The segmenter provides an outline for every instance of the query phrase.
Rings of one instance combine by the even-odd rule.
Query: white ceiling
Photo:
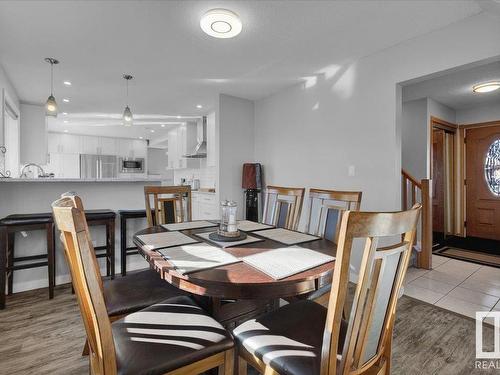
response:
[[[262,98],[320,72],[326,67],[347,62],[439,28],[480,12],[482,8],[474,1],[219,1],[0,1],[0,61],[23,102],[42,103],[49,93],[49,65],[42,60],[46,57],[56,57],[62,62],[55,70],[55,94],[61,109],[72,114],[100,113],[117,114],[122,113],[125,102],[125,86],[122,73],[135,75],[130,87],[130,105],[134,114],[185,115],[199,115],[214,109],[220,92],[254,100]],[[204,34],[199,27],[200,15],[214,7],[225,7],[239,14],[243,23],[243,31],[235,39],[215,39]],[[68,88],[61,83],[68,79],[74,84]],[[70,98],[70,104],[61,102],[64,97]],[[202,104],[204,109],[197,109],[196,104]]]
[[[493,104],[495,103],[500,105],[500,90],[488,93],[476,93],[472,92],[472,86],[481,83],[491,81],[500,81],[500,60],[482,65],[460,69],[454,71],[434,78],[431,78],[415,83],[403,87],[403,101],[417,100],[422,98],[429,97],[456,110],[460,110],[482,105]]]

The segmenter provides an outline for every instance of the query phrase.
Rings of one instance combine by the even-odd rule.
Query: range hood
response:
[[[206,116],[203,116],[202,120],[197,122],[197,144],[192,152],[187,154],[183,155],[184,158],[207,158],[207,140],[206,136],[207,130],[207,120]]]

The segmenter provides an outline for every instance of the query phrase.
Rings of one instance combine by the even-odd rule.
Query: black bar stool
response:
[[[107,209],[100,209],[96,210],[85,210],[85,214],[88,227],[104,225],[106,229],[106,244],[94,247],[97,258],[106,258],[106,276],[109,276],[113,279],[115,275],[115,221],[116,215],[114,211]]]
[[[55,277],[55,250],[54,223],[52,213],[35,213],[33,214],[16,214],[7,216],[0,220],[0,309],[5,309],[5,285],[7,280],[7,294],[11,295],[13,291],[13,281],[14,271],[19,270],[47,266],[48,270],[49,298],[52,299],[54,295]],[[17,257],[15,255],[15,232],[30,231],[41,229],[46,231],[47,245],[47,254],[42,254]]]
[[[146,210],[138,210],[119,210],[118,212],[120,216],[120,240],[121,268],[121,272],[122,276],[125,276],[127,271],[127,256],[130,255],[138,254],[137,247],[133,246],[127,247],[127,220],[131,219],[144,218],[146,217]]]

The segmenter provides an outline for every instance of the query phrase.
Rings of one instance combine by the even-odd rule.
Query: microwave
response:
[[[120,158],[119,160],[119,164],[120,172],[123,173],[144,173],[145,171],[145,159],[143,158]]]

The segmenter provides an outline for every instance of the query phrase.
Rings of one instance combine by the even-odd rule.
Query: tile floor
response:
[[[436,255],[432,255],[433,270],[427,270],[412,268],[408,268],[404,289],[404,294],[451,311],[473,318],[476,311],[500,311],[500,269],[448,258]],[[488,318],[484,321],[490,323]]]

